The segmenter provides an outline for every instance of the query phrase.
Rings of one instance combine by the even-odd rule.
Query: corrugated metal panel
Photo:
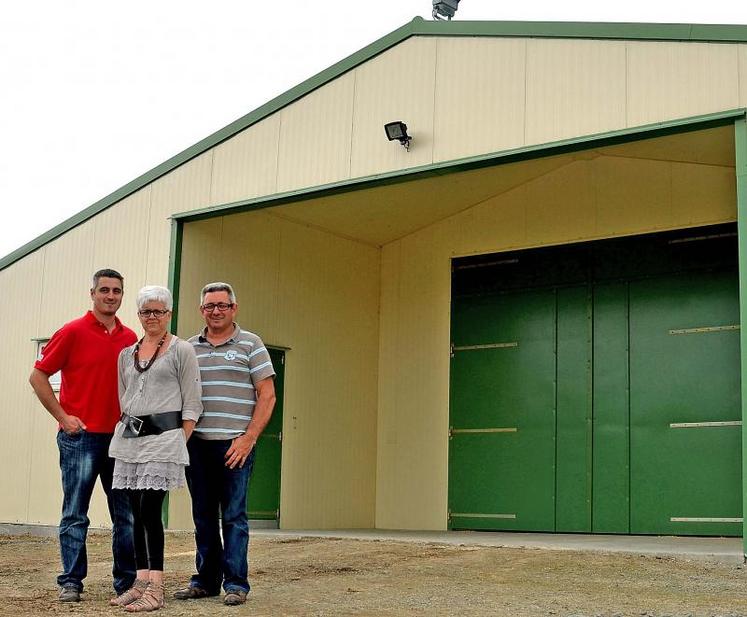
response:
[[[41,406],[33,404],[29,395],[28,378],[36,355],[36,342],[30,339],[37,326],[42,288],[40,284],[44,254],[40,251],[20,261],[14,267],[0,271],[0,282],[6,301],[0,304],[0,323],[4,324],[3,338],[12,354],[5,355],[0,372],[0,390],[3,394],[2,417],[3,429],[0,433],[0,464],[3,470],[0,506],[0,520],[10,522],[26,522],[28,513],[28,494],[31,461],[36,453],[30,446],[38,419],[53,425],[53,420]],[[18,302],[25,302],[25,310],[19,310]],[[55,447],[52,441],[44,446],[50,450]]]
[[[351,157],[351,176],[356,177],[427,164],[433,161],[434,98],[436,51],[437,40],[433,39],[415,38],[406,41],[355,69],[355,97],[353,137]],[[404,121],[413,140],[409,153],[397,142],[388,142],[384,132],[384,124],[396,120]]]
[[[379,250],[285,221],[283,227],[280,279],[279,324],[291,350],[286,355],[285,446],[281,487],[281,524],[285,527],[372,527],[374,522],[375,486],[379,276]]]
[[[611,41],[554,40],[527,40],[526,81],[526,144],[542,143],[574,136],[601,132],[625,127],[625,43]]]
[[[595,185],[594,164],[589,161],[576,161],[560,169],[551,172],[527,184],[525,188],[525,216],[526,234],[525,243],[544,243],[549,231],[569,240],[597,235],[597,193]],[[569,209],[568,202],[571,190],[573,194],[574,206]]]
[[[350,157],[354,87],[355,79],[353,73],[349,73],[308,95],[280,112],[280,140],[278,150],[277,191],[282,192],[308,186],[315,186],[348,178],[350,174]],[[267,154],[272,157],[271,149]]]
[[[210,202],[210,194],[211,172],[213,168],[213,153],[209,152],[200,156],[156,181],[151,188],[151,202],[148,228],[149,234],[148,238],[146,280],[149,284],[167,284],[169,257],[171,221],[169,217],[176,212],[202,207]]]
[[[739,107],[738,46],[726,44],[626,42],[628,61],[627,126],[635,126],[658,121]]]
[[[209,280],[224,279],[236,284],[241,326],[258,332],[266,343],[289,347],[286,358],[281,509],[281,525],[292,528],[329,527],[370,527],[374,524],[379,280],[379,250],[262,212],[261,211],[185,225],[184,258],[181,292],[184,320],[180,320],[180,334],[187,336],[201,327],[198,313],[186,307],[195,306],[200,287]]]
[[[400,316],[400,296],[401,282],[400,277],[402,257],[400,241],[394,241],[381,249],[381,294],[379,328],[378,393],[378,408],[389,410],[398,409],[399,388],[391,386],[400,380],[399,375],[403,350],[400,344],[399,333],[401,321]],[[402,471],[403,466],[398,457],[405,451],[400,447],[401,435],[397,420],[394,414],[379,414],[377,418],[376,513],[375,528],[397,528],[400,506],[406,499],[404,492],[409,487],[409,483],[390,483],[390,479],[397,476]],[[390,454],[396,451],[397,457],[383,455],[385,452]]]
[[[450,243],[446,235],[453,228],[437,225],[422,233],[417,233],[400,242],[383,249],[388,270],[384,279],[392,278],[398,281],[398,290],[382,294],[382,298],[395,298],[396,306],[382,306],[382,310],[396,316],[396,322],[389,321],[387,331],[382,328],[381,343],[382,362],[386,362],[389,351],[398,348],[398,363],[387,374],[388,379],[380,384],[382,403],[379,408],[379,423],[386,438],[378,446],[379,475],[377,485],[377,527],[400,529],[443,529],[445,524],[448,459],[448,401],[450,266],[448,255],[441,249]]]
[[[137,291],[145,284],[165,284],[167,280],[153,281],[146,281],[147,258],[150,228],[149,230],[151,188],[147,187],[120,202],[117,207],[107,210],[92,220],[94,224],[94,234],[92,252],[93,270],[112,267],[123,275],[125,284],[123,302],[117,316],[127,325],[139,333],[139,321],[137,317],[135,301]],[[77,291],[83,295],[83,289],[79,286]]]
[[[42,285],[41,310],[38,328],[36,336],[49,337],[65,322],[82,314],[90,305],[90,299],[87,293],[91,285],[91,275],[94,271],[92,249],[95,239],[95,220],[90,220],[45,247]],[[123,230],[117,230],[118,235]]]
[[[738,45],[738,66],[739,72],[738,76],[739,88],[739,107],[743,108],[747,107],[747,45]]]
[[[734,181],[735,173],[734,167],[710,166],[700,166],[689,164],[672,164],[672,213],[686,225],[706,224],[717,221],[734,220],[736,216],[736,186]],[[708,209],[703,209],[703,204],[711,204]]]
[[[254,125],[213,149],[213,168],[210,203],[221,204],[277,192],[278,158],[278,145],[280,126],[280,114],[278,113]],[[321,135],[325,131],[318,131]]]
[[[665,161],[650,161],[631,159],[600,157],[593,162],[593,169],[596,192],[595,204],[597,233],[618,235],[638,232],[642,229],[651,230],[671,228],[674,221],[672,210],[671,172],[673,164]]]
[[[437,44],[437,56],[435,94],[434,161],[451,160],[471,155],[477,152],[495,152],[524,145],[526,40],[513,39],[439,38]]]

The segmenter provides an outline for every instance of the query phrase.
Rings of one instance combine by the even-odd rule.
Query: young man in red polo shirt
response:
[[[117,359],[122,349],[135,343],[137,338],[134,332],[121,324],[116,314],[121,304],[123,292],[123,276],[114,270],[104,269],[94,273],[91,291],[92,308],[82,317],[66,324],[52,336],[31,374],[30,383],[41,403],[59,423],[58,440],[63,493],[62,519],[58,528],[63,572],[57,578],[61,602],[79,602],[87,569],[86,539],[89,522],[87,515],[93,489],[98,476],[106,494],[113,527],[112,539],[114,588],[118,595],[131,588],[136,574],[132,528],[132,514],[125,492],[112,490],[113,459],[108,457],[108,449],[115,425],[120,415],[117,374]],[[62,376],[59,401],[55,395],[48,379],[59,370]]]

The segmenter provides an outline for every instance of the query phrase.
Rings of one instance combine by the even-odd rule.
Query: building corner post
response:
[[[169,328],[172,334],[176,334],[178,325],[179,292],[180,282],[183,224],[179,219],[171,219],[171,235],[169,255],[168,278],[168,287],[172,293],[173,299],[172,316]],[[170,502],[168,491],[162,507],[162,520],[164,528],[168,528]]]
[[[172,293],[173,297],[173,304],[172,317],[170,327],[170,331],[175,334],[178,326],[179,297],[181,266],[182,247],[183,227],[183,223],[177,219],[171,219],[171,237],[169,255],[168,280],[168,286]]]
[[[739,287],[740,317],[741,406],[742,432],[742,513],[743,518],[742,531],[742,538],[743,554],[747,559],[747,119],[743,116],[735,121],[735,153],[738,241]]]

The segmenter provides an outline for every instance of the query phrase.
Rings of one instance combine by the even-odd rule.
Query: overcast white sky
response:
[[[0,8],[0,190],[0,257],[4,256],[192,144],[419,15],[430,20],[431,0],[203,0],[26,0],[22,2],[3,2]],[[736,0],[670,2],[630,0],[623,2],[461,0],[456,20],[591,21],[747,24],[747,4]]]

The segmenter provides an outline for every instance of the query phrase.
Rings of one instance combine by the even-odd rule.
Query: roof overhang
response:
[[[593,135],[463,159],[275,195],[176,214],[173,218],[182,223],[270,208],[272,214],[374,246],[380,246],[507,191],[533,179],[572,163],[580,158],[587,159],[601,156],[715,165],[733,167],[735,163],[734,122],[745,117],[745,109],[737,109],[720,113]]]

